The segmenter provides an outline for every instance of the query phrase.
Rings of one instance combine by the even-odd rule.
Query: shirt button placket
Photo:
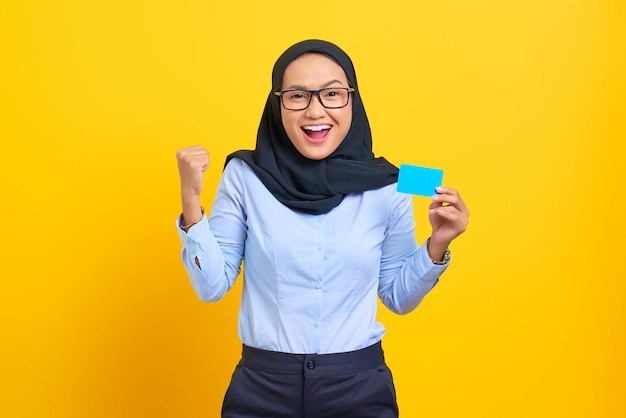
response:
[[[315,236],[314,247],[316,255],[317,263],[311,271],[313,280],[310,285],[312,289],[314,297],[312,316],[310,324],[311,328],[311,337],[315,342],[311,347],[317,349],[313,351],[319,350],[321,341],[322,301],[323,295],[322,286],[324,274],[325,231],[323,219],[323,215],[317,217],[317,225],[315,228]],[[312,371],[316,366],[314,359],[310,359],[305,363],[306,371]]]

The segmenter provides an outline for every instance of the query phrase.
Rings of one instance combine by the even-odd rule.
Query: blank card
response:
[[[406,164],[401,164],[397,186],[397,191],[400,192],[429,197],[437,193],[435,188],[442,185],[443,175],[443,170],[410,165]]]

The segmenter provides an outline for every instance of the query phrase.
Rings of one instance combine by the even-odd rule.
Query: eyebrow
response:
[[[343,83],[340,80],[334,79],[323,84],[320,88],[321,89],[328,87],[333,84],[338,83],[342,85],[343,87]],[[292,85],[288,87],[287,86],[286,90],[308,90],[308,89],[302,86],[298,85]]]

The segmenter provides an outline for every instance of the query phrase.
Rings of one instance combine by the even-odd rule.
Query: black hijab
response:
[[[247,163],[275,198],[291,209],[311,214],[324,214],[340,204],[346,194],[376,189],[397,182],[398,169],[382,157],[375,158],[372,151],[372,140],[370,127],[360,95],[355,72],[352,62],[348,55],[334,44],[320,40],[306,40],[293,45],[282,54],[274,65],[272,76],[272,87],[264,109],[257,135],[256,150],[241,150],[230,154],[226,160],[226,164],[233,158],[239,158]],[[311,52],[322,53],[336,61],[345,72],[350,86],[356,89],[353,95],[351,126],[345,138],[335,151],[324,160],[311,160],[300,154],[293,145],[287,135],[282,123],[279,97],[273,93],[280,90],[284,72],[289,63],[304,54]]]

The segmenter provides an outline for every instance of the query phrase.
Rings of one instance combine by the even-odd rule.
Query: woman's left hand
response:
[[[443,248],[447,248],[453,239],[454,239],[465,231],[468,224],[470,212],[456,190],[448,187],[441,186],[436,188],[437,195],[432,196],[433,203],[429,207],[429,218],[432,228],[432,234],[430,239],[429,246]]]

